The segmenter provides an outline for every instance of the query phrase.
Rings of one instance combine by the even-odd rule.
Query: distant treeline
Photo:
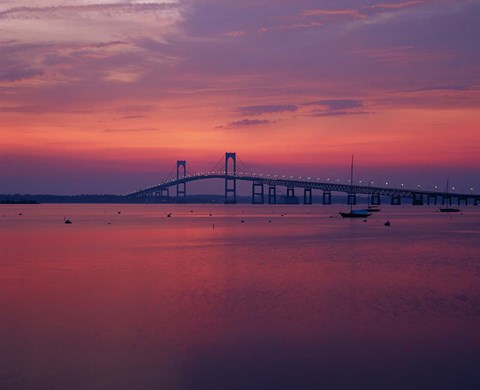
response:
[[[160,203],[159,197],[127,197],[119,195],[91,195],[87,194],[77,195],[53,195],[39,194],[35,195],[29,194],[0,194],[0,204],[27,204],[50,203],[132,203],[140,204],[149,203]],[[224,204],[224,195],[191,195],[186,197],[186,203],[201,203]],[[299,204],[303,203],[303,196],[296,196],[292,199],[288,199],[284,196],[277,196],[277,203],[282,204],[288,203],[295,204]],[[346,204],[346,196],[339,195],[337,196],[332,196],[332,203]],[[237,196],[237,203],[250,204],[252,200],[251,196]],[[313,204],[322,204],[322,196],[312,196]],[[183,198],[178,201],[175,197],[170,197],[168,203],[185,203]],[[367,203],[367,198],[358,196],[357,200],[359,204]],[[265,204],[269,198],[265,195]]]

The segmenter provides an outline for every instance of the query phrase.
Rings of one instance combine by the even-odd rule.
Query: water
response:
[[[480,208],[463,206],[464,214],[447,215],[436,212],[434,207],[386,206],[366,222],[335,217],[345,206],[230,205],[0,205],[0,389],[330,389],[478,389],[480,382]],[[62,223],[65,216],[74,222],[69,226]],[[388,218],[391,227],[383,226]]]

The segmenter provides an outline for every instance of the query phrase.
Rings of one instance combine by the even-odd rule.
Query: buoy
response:
[[[388,219],[384,224],[384,226],[390,226],[390,222]]]

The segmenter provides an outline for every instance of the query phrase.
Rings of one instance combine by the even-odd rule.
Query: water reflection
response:
[[[1,220],[0,327],[0,388],[165,388],[169,389],[224,388],[477,388],[480,383],[476,368],[480,362],[480,268],[477,262],[480,215],[473,210],[468,214],[445,218],[428,208],[385,208],[366,223],[335,218],[335,206],[218,206],[126,205],[55,205],[21,206],[1,210],[7,216]],[[74,222],[64,226],[64,215]],[[387,218],[393,226],[383,226]]]

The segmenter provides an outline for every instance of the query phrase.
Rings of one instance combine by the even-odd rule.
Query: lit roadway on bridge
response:
[[[169,197],[169,189],[173,187],[177,188],[177,197],[186,197],[186,183],[210,179],[220,179],[225,180],[225,197],[226,203],[236,203],[236,180],[252,182],[252,203],[264,203],[264,186],[268,186],[268,203],[276,203],[276,187],[287,187],[287,196],[293,196],[295,188],[304,189],[304,203],[311,204],[311,190],[318,190],[323,191],[323,204],[331,204],[331,192],[339,192],[349,194],[349,203],[356,204],[355,195],[360,194],[370,195],[372,204],[380,204],[380,196],[391,197],[391,204],[400,204],[400,198],[411,198],[412,204],[423,205],[425,199],[428,204],[437,202],[437,198],[441,200],[442,204],[452,204],[452,199],[456,199],[458,204],[463,203],[468,204],[469,200],[475,204],[480,203],[480,195],[471,193],[453,193],[446,191],[438,191],[424,190],[420,188],[414,189],[398,188],[364,185],[355,185],[336,182],[322,182],[308,178],[304,179],[300,178],[296,179],[292,176],[270,175],[236,172],[236,153],[227,153],[225,164],[227,174],[223,171],[204,172],[191,175],[186,175],[186,161],[177,161],[177,177],[149,187],[124,195],[128,196],[159,196],[163,198],[165,194]],[[233,169],[228,169],[228,159],[233,159]],[[232,202],[227,201],[230,192],[232,196]]]

